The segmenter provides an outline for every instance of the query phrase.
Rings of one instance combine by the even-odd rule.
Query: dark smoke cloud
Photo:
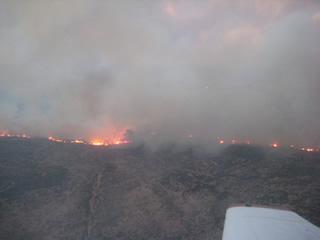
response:
[[[316,1],[287,1],[283,0],[265,1],[224,1],[220,0],[206,1],[92,1],[85,0],[54,1],[1,1],[0,2],[0,130],[12,133],[69,139],[84,139],[91,140],[117,137],[130,128],[129,135],[137,140],[158,143],[166,142],[191,143],[234,139],[266,144],[276,141],[280,143],[314,147],[320,147],[320,4]]]

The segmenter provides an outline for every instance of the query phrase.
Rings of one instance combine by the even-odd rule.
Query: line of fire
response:
[[[83,140],[66,140],[56,139],[51,136],[50,135],[47,139],[52,141],[64,143],[85,144],[97,146],[102,146],[117,145],[131,143],[131,141],[127,140],[123,140],[119,138],[110,141],[91,141],[91,142]],[[249,141],[239,141],[234,139],[230,141],[220,140],[217,142],[220,144],[255,144]],[[27,138],[35,138],[37,137],[33,137],[23,134],[10,134],[2,132],[0,132],[0,137],[6,137]],[[319,152],[320,150],[318,149],[303,147],[298,147],[290,144],[290,148],[296,149],[298,150],[312,152],[316,151]],[[279,143],[273,143],[268,146],[272,147],[276,148],[279,147]],[[191,134],[189,137],[192,136]]]
[[[101,142],[97,141],[90,142],[82,140],[65,140],[53,138],[52,136],[49,136],[47,139],[52,141],[64,143],[71,143],[86,144],[98,146],[118,145],[121,144],[129,143],[130,141],[123,140],[117,139],[110,141],[106,142],[108,141]],[[38,137],[34,137],[23,134],[22,135],[18,134],[19,135],[15,134],[0,133],[0,137],[6,137],[25,138],[36,138]]]

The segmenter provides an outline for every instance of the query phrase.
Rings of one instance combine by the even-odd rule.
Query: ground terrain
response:
[[[300,151],[288,148],[276,148],[247,145],[229,145],[217,152],[211,153],[195,148],[176,149],[172,147],[156,151],[150,151],[142,146],[113,148],[111,147],[55,142],[44,139],[32,139],[0,137],[0,239],[57,239],[61,240],[82,239],[221,239],[226,208],[231,204],[242,203],[287,206],[320,227],[320,179],[319,175],[320,165],[320,153]]]

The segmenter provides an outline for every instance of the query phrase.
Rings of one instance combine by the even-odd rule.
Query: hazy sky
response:
[[[320,147],[320,2],[316,0],[179,0],[175,1],[93,0],[31,0],[0,0],[0,130],[11,133],[68,139],[100,140],[120,136],[127,129],[133,129],[136,138],[147,141],[202,142],[235,139],[267,144],[275,141],[303,146]]]

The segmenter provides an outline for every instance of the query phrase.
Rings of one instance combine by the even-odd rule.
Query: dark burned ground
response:
[[[247,145],[232,145],[217,153],[205,153],[197,149],[189,149],[182,151],[168,149],[156,152],[151,152],[142,147],[122,149],[53,142],[43,139],[1,138],[0,140],[0,239],[145,239],[221,239],[225,214],[228,205],[235,203],[246,203],[272,205],[285,205],[291,207],[298,213],[316,225],[320,226],[320,180],[318,175],[320,164],[320,153],[302,152],[291,149],[280,149]]]

